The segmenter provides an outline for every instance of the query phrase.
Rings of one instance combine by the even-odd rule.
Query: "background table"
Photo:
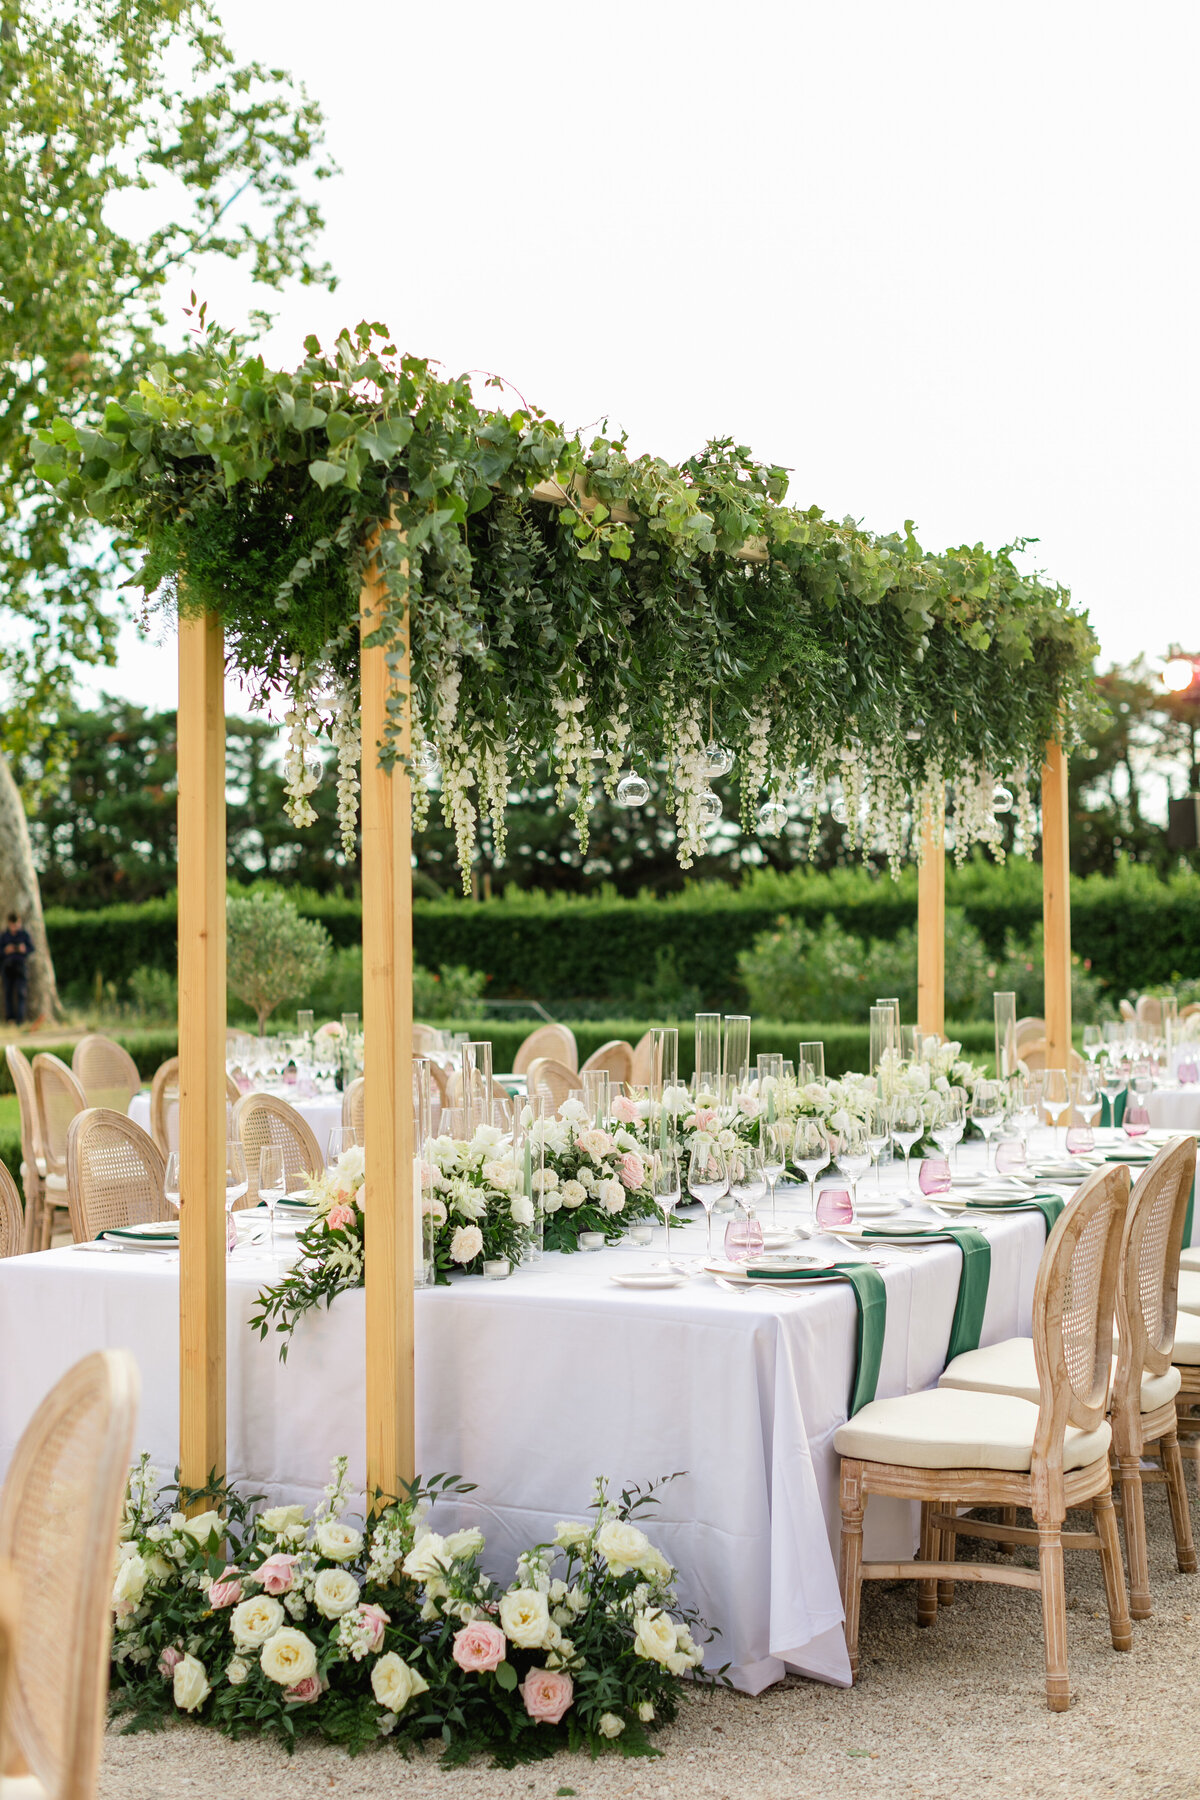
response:
[[[629,1291],[610,1282],[610,1272],[645,1265],[662,1251],[623,1249],[546,1258],[541,1268],[498,1283],[468,1278],[416,1295],[417,1456],[419,1469],[456,1471],[479,1486],[465,1502],[439,1509],[443,1529],[478,1520],[487,1535],[489,1570],[508,1579],[515,1550],[552,1536],[559,1519],[586,1517],[595,1474],[608,1474],[616,1488],[680,1470],[649,1523],[650,1534],[682,1572],[681,1594],[722,1631],[710,1659],[755,1693],[791,1669],[838,1684],[849,1680],[836,1571],[838,1461],[831,1440],[845,1415],[854,1367],[857,1310],[845,1282],[738,1297],[701,1276],[675,1290]],[[0,1356],[11,1377],[0,1387],[0,1461],[6,1467],[19,1433],[42,1395],[77,1358],[98,1347],[127,1346],[141,1368],[143,1388],[137,1441],[168,1474],[176,1463],[178,1410],[178,1262],[173,1256],[64,1249],[0,1261]],[[246,1326],[258,1289],[272,1272],[261,1253],[241,1249],[228,1266],[228,1460],[231,1477],[272,1500],[318,1500],[333,1456],[347,1451],[356,1487],[364,1484],[364,1294],[348,1293],[300,1324],[286,1364]],[[883,1397],[932,1386],[943,1367],[962,1263],[957,1247],[944,1243],[916,1252],[891,1251],[885,1268],[888,1314],[878,1394]],[[1040,1214],[989,1220],[993,1265],[982,1342],[1028,1332],[1033,1284],[1046,1233]],[[915,1547],[913,1508],[903,1503],[871,1501],[867,1540],[872,1555],[909,1556]],[[680,1252],[702,1250],[701,1227],[677,1234]]]
[[[328,1156],[328,1140],[330,1131],[342,1124],[342,1096],[338,1094],[305,1098],[294,1100],[285,1094],[280,1094],[304,1119],[314,1134],[323,1158]],[[127,1115],[146,1131],[150,1131],[150,1097],[148,1092],[141,1092],[132,1096]],[[178,1149],[178,1103],[166,1108],[166,1117],[168,1141],[172,1149]]]
[[[1161,1130],[1200,1131],[1200,1086],[1192,1085],[1188,1087],[1157,1089],[1150,1096],[1147,1107],[1151,1128]]]

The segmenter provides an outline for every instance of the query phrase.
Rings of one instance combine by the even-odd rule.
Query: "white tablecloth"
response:
[[[329,1096],[318,1096],[289,1102],[312,1129],[322,1156],[327,1158],[329,1132],[342,1124],[342,1098],[340,1094]],[[141,1092],[132,1096],[127,1115],[147,1132],[150,1128],[150,1097],[148,1092]],[[176,1104],[167,1109],[167,1128],[168,1142],[173,1149],[178,1147],[178,1108]]]
[[[1200,1130],[1200,1086],[1193,1085],[1174,1089],[1156,1089],[1150,1097],[1147,1108],[1152,1129],[1189,1131]]]
[[[845,1282],[736,1297],[701,1277],[676,1290],[630,1292],[609,1281],[610,1272],[640,1266],[662,1252],[625,1249],[561,1257],[500,1284],[469,1278],[416,1294],[417,1468],[459,1472],[479,1488],[462,1506],[442,1509],[443,1529],[477,1518],[487,1534],[491,1572],[510,1575],[515,1550],[551,1536],[559,1519],[586,1516],[595,1474],[642,1483],[675,1469],[686,1473],[664,1491],[651,1534],[682,1572],[681,1593],[721,1629],[713,1661],[730,1663],[737,1686],[755,1693],[791,1669],[837,1684],[849,1681],[836,1570],[838,1471],[832,1436],[846,1415],[855,1355],[856,1307]],[[141,1366],[143,1389],[137,1442],[168,1472],[178,1460],[177,1260],[158,1255],[65,1249],[0,1261],[0,1363],[11,1375],[0,1388],[0,1462],[6,1467],[18,1435],[42,1395],[75,1360],[97,1347],[127,1346]],[[364,1484],[364,1295],[348,1293],[300,1324],[286,1364],[246,1328],[257,1290],[271,1272],[261,1254],[239,1249],[228,1279],[228,1463],[231,1476],[272,1499],[317,1500],[333,1455],[346,1451],[356,1485]],[[920,1253],[892,1252],[884,1273],[889,1298],[879,1397],[930,1387],[943,1367],[962,1263],[957,1248],[943,1243]],[[993,1265],[982,1342],[1028,1332],[1033,1285],[1045,1235],[1039,1214],[989,1221]],[[868,1546],[875,1555],[909,1556],[915,1545],[912,1507],[875,1500],[868,1512]],[[703,1248],[699,1225],[680,1235],[680,1251]]]

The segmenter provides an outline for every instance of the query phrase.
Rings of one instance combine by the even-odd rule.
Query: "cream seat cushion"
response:
[[[20,1776],[8,1776],[0,1777],[0,1800],[47,1800],[47,1791],[32,1773]]]
[[[1173,1355],[1173,1363],[1181,1365],[1200,1365],[1200,1315],[1181,1311],[1177,1315]]]
[[[1039,1407],[1026,1400],[1004,1394],[939,1387],[924,1392],[871,1402],[837,1431],[834,1442],[841,1457],[927,1469],[987,1469],[1021,1472],[1029,1470]],[[1080,1468],[1107,1456],[1111,1435],[1107,1423],[1090,1432],[1068,1427],[1064,1444],[1064,1470]]]
[[[1192,1247],[1184,1247],[1181,1252],[1179,1262],[1180,1270],[1200,1271],[1200,1245]]]
[[[1178,1304],[1180,1311],[1186,1311],[1195,1314],[1200,1314],[1200,1271],[1187,1270],[1181,1265],[1178,1281]]]
[[[966,1390],[1010,1394],[1038,1404],[1040,1392],[1037,1380],[1032,1338],[1013,1338],[987,1347],[964,1353],[952,1360],[939,1379],[939,1386]],[[1182,1382],[1178,1369],[1170,1368],[1161,1375],[1144,1374],[1141,1389],[1142,1412],[1151,1412],[1173,1399]],[[1116,1358],[1114,1354],[1112,1371],[1115,1376]]]

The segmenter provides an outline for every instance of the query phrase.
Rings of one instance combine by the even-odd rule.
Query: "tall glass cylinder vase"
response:
[[[724,1073],[727,1084],[732,1084],[737,1092],[743,1092],[749,1079],[751,1020],[750,1015],[726,1015],[724,1021]]]
[[[535,1266],[543,1260],[545,1244],[545,1129],[551,1106],[543,1095],[528,1097],[519,1115],[519,1126],[514,1145],[521,1185],[531,1216],[526,1226],[527,1242],[520,1259],[523,1266]]]
[[[583,1072],[583,1102],[592,1125],[598,1128],[606,1128],[611,1115],[611,1079],[608,1070],[588,1070]]]
[[[648,1141],[651,1146],[665,1151],[675,1145],[677,1116],[671,1107],[679,1086],[678,1069],[678,1027],[652,1029],[652,1078],[648,1127]]]
[[[721,1038],[721,1015],[717,1013],[696,1013],[695,1018],[695,1081],[697,1094],[702,1092],[714,1095],[718,1094],[722,1067]]]
[[[888,1007],[892,1009],[894,1015],[896,1030],[898,1036],[900,1025],[900,1006],[898,998],[893,997],[889,998],[878,998],[875,1004],[879,1007]]]
[[[465,1113],[466,1134],[469,1141],[480,1124],[491,1124],[493,1113],[493,1087],[492,1046],[490,1041],[465,1042],[461,1050],[462,1102]]]
[[[1162,1035],[1165,1042],[1166,1070],[1168,1074],[1172,1074],[1172,1054],[1178,1041],[1178,1000],[1176,995],[1164,995],[1161,1001],[1162,1015]]]
[[[798,1048],[797,1079],[801,1086],[811,1082],[825,1082],[825,1058],[823,1041],[801,1041]]]
[[[878,1080],[881,1064],[895,1056],[897,1049],[896,1022],[892,1002],[887,1001],[878,1003],[870,1008],[870,1026],[869,1073]]]
[[[1016,1035],[1016,996],[1014,992],[996,992],[993,997],[995,1028],[995,1068],[996,1080],[1007,1081],[1017,1072]]]
[[[427,1148],[432,1135],[432,1080],[430,1059],[415,1056],[412,1060],[412,1080],[414,1127],[414,1285],[419,1287],[433,1284],[436,1278],[436,1221],[434,1215],[433,1171],[427,1160]]]

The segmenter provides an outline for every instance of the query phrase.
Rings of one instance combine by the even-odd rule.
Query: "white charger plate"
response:
[[[621,1287],[631,1289],[659,1289],[676,1288],[686,1284],[691,1277],[684,1271],[661,1269],[610,1274],[610,1280]]]

